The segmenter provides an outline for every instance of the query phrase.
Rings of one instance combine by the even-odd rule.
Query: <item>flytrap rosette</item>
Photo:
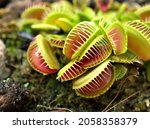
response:
[[[98,66],[87,73],[83,74],[82,76],[78,78],[73,81],[73,90],[74,88],[77,94],[78,95],[87,98],[93,98],[105,93],[106,91],[110,89],[110,88],[113,84],[115,80],[115,70],[111,63],[109,59],[99,65]]]
[[[150,60],[150,28],[145,24],[139,21],[131,21],[133,22],[128,22],[128,24],[126,26],[127,33],[128,35],[128,46],[129,50],[130,50],[134,53],[141,59],[145,61]]]
[[[30,65],[37,71],[45,75],[50,74],[57,73],[57,79],[62,82],[67,81],[72,81],[73,88],[78,95],[85,98],[93,98],[99,96],[103,94],[110,89],[114,82],[119,80],[123,78],[127,73],[127,68],[129,64],[140,61],[144,64],[143,61],[150,61],[150,26],[149,5],[145,6],[134,11],[128,10],[128,4],[119,4],[118,8],[113,8],[107,12],[110,7],[113,0],[97,0],[97,4],[98,4],[102,11],[96,12],[97,11],[87,6],[88,2],[82,3],[83,1],[74,0],[73,2],[76,2],[76,5],[81,4],[80,8],[66,1],[61,0],[50,4],[50,5],[45,2],[33,5],[25,10],[21,15],[22,21],[21,25],[24,26],[25,31],[29,31],[26,29],[34,30],[33,34],[39,33],[34,39],[28,48],[27,53],[27,58]],[[149,71],[148,69],[150,66],[147,62],[146,70]],[[63,67],[62,66],[61,70],[57,57]],[[61,49],[64,53],[62,55]],[[126,65],[127,67],[123,66]]]
[[[42,35],[39,35],[35,37],[35,38],[30,45],[27,51],[27,59],[29,63],[33,68],[34,69],[39,72],[45,75],[55,73],[59,70],[60,67],[58,62],[51,47],[48,42]]]

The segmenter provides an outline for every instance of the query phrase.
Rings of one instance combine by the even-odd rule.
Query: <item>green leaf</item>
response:
[[[121,79],[126,75],[128,70],[127,69],[126,67],[120,64],[115,64],[116,76],[116,80],[120,80]]]
[[[137,56],[131,52],[129,51],[126,52],[126,53],[119,55],[112,55],[110,58],[112,62],[121,63],[135,63],[133,62],[137,61]]]
[[[34,24],[30,27],[33,29],[37,30],[50,31],[48,30],[55,31],[53,30],[57,31],[60,31],[60,28],[54,25],[47,24],[43,23],[38,23],[40,24]]]

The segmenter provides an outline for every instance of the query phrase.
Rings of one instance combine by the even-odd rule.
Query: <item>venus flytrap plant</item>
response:
[[[109,58],[112,52],[112,46],[111,41],[114,41],[115,37],[110,39],[109,35],[112,30],[115,31],[111,33],[111,36],[113,33],[117,34],[113,36],[121,36],[126,33],[125,32],[122,28],[116,31],[115,32],[116,28],[117,27],[121,24],[117,25],[115,21],[110,28],[106,31],[100,28],[92,22],[81,22],[71,30],[66,39],[66,41],[63,49],[65,54],[71,59],[76,59],[79,64],[78,65],[80,69],[82,69],[89,70],[80,77],[76,76],[79,74],[74,74],[73,71],[75,67],[73,66],[74,64],[71,65],[71,62],[68,64],[58,72],[58,80],[59,78],[64,81],[65,81],[64,76],[68,77],[72,76],[68,80],[78,77],[78,78],[73,81],[73,89],[75,89],[77,94],[83,97],[90,98],[95,97],[101,94],[106,92],[112,85],[115,79],[115,70],[114,66]],[[126,44],[127,41],[125,36],[125,41],[124,39],[118,40],[116,44],[122,42]],[[122,47],[126,50],[127,49],[127,45],[126,45]],[[111,67],[108,67],[108,64],[111,64]],[[104,79],[108,80],[105,83]],[[116,45],[116,48],[120,47]],[[70,67],[74,67],[71,69],[70,71]],[[91,76],[92,80],[89,80]],[[82,73],[80,72],[79,76]],[[119,33],[123,31],[123,33]],[[74,57],[74,53],[76,54]],[[78,69],[76,66],[76,70]],[[69,51],[66,50],[71,50]],[[103,83],[104,80],[104,85]]]
[[[150,29],[147,20],[136,20],[143,16],[149,17],[149,9],[140,8],[145,11],[139,11],[140,9],[134,12],[125,12],[127,5],[123,5],[118,12],[110,18],[102,15],[108,14],[105,12],[109,9],[109,5],[103,10],[105,13],[98,16],[92,9],[90,9],[84,4],[79,8],[75,7],[69,3],[65,1],[60,1],[52,4],[49,11],[46,11],[43,18],[40,23],[32,24],[31,28],[40,30],[40,34],[36,36],[30,45],[27,52],[27,58],[31,66],[37,71],[44,74],[44,75],[51,74],[58,72],[56,78],[62,82],[72,80],[73,88],[79,96],[87,98],[93,98],[105,93],[107,91],[108,91],[115,81],[123,78],[127,74],[127,69],[124,65],[125,63],[128,64],[133,63],[139,60],[146,61],[150,61]],[[69,62],[60,69],[59,63],[54,53],[55,48],[62,50],[64,56],[68,58]],[[55,30],[60,31],[58,35],[46,30]],[[82,13],[83,10],[87,10],[90,14]],[[146,65],[146,69],[148,69],[150,65]],[[147,74],[149,80],[149,69]],[[85,21],[81,21],[84,19]]]

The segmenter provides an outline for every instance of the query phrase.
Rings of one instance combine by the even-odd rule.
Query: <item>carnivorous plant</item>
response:
[[[78,7],[78,3],[77,0],[74,0],[74,4],[64,1],[55,2],[51,4],[44,2],[32,5],[23,12],[21,18],[20,24],[20,28],[24,28],[28,25],[31,30],[38,32],[28,48],[27,53],[27,58],[30,65],[37,71],[45,75],[50,74],[57,73],[57,79],[62,82],[72,80],[72,87],[78,95],[87,98],[91,98],[96,97],[104,93],[110,89],[114,82],[122,78],[126,75],[127,69],[124,64],[129,63],[133,63],[139,60],[145,63],[147,70],[148,80],[150,80],[150,73],[148,68],[150,67],[150,63],[146,63],[150,61],[150,5],[147,5],[134,10],[131,9],[127,4],[123,4],[116,10],[112,8],[113,4],[112,0],[108,1],[109,3],[104,4],[97,0],[97,4],[99,8],[94,10],[86,5],[85,2],[82,6]],[[60,64],[60,61],[57,57],[55,52],[56,48],[62,51],[65,57],[69,60],[67,64],[63,64],[63,68]]]

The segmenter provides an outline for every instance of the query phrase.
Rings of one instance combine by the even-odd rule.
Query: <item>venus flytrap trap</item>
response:
[[[131,22],[130,22],[126,24],[126,28],[128,36],[128,46],[129,50],[130,50],[138,56],[143,60],[145,61],[150,60],[150,53],[149,55],[150,47],[150,27],[149,27],[143,23],[139,21],[133,21]]]
[[[38,3],[34,3],[30,5],[29,6],[29,7],[25,9],[21,15],[21,20],[19,22],[20,28],[22,28],[22,29],[26,26],[31,26],[33,24],[41,23],[43,18],[45,14],[45,12],[47,12],[50,8],[50,4],[45,2],[40,2]]]
[[[119,21],[115,21],[117,22],[113,22],[106,30],[106,33],[104,29],[103,30],[104,34],[109,41],[112,46],[114,54],[117,55],[119,55],[125,53],[127,50],[127,36],[126,31],[123,26]]]
[[[63,50],[64,55],[68,57],[70,59],[76,58],[89,44],[92,41],[99,35],[101,34],[100,30],[99,29],[94,22],[90,22],[86,21],[85,22],[81,22],[74,27],[69,33],[66,39],[66,40]]]
[[[111,0],[106,3],[104,8],[100,1],[97,1],[102,12],[100,13],[95,11],[90,8],[83,2],[80,7],[77,7],[77,0],[74,0],[73,5],[66,1],[62,1],[53,3],[48,6],[46,10],[43,8],[43,4],[39,6],[33,6],[25,10],[22,15],[22,19],[34,19],[39,20],[38,23],[33,22],[30,27],[35,30],[39,30],[39,34],[34,38],[28,49],[27,53],[27,57],[28,61],[33,68],[37,71],[45,75],[50,74],[57,73],[57,79],[62,82],[72,80],[72,87],[79,96],[87,98],[93,98],[103,94],[110,89],[114,82],[119,80],[123,78],[126,74],[128,68],[123,65],[126,64],[130,64],[136,62],[141,61],[145,62],[150,60],[150,41],[149,12],[150,10],[149,5],[142,7],[135,11],[131,11],[127,9],[129,5],[125,4],[121,5],[118,11],[114,11],[112,17],[111,15],[106,17],[108,9],[110,9],[112,4]],[[55,54],[56,48],[62,51],[65,57],[69,60],[67,64],[65,63],[61,69],[59,63],[63,63],[58,60]],[[146,63],[146,67],[148,79],[149,81],[149,63]],[[36,14],[34,18],[30,17],[30,12],[32,14]],[[54,30],[58,32],[54,34]]]
[[[44,2],[38,2],[40,3],[35,3],[34,5],[34,3],[31,5],[26,9],[24,11],[21,16],[21,18],[26,19],[36,19],[41,21],[46,11],[49,10],[50,6],[48,3]]]
[[[112,85],[115,80],[115,69],[111,63],[109,59],[107,60],[100,65],[99,65],[95,68],[82,76],[77,79],[73,81],[73,89],[75,89],[75,90],[77,94],[77,95],[87,98],[91,98],[96,97],[100,95],[105,93]]]
[[[96,0],[96,3],[97,1],[98,6],[102,12],[107,12],[108,10],[111,6],[113,2],[113,0]]]
[[[55,56],[51,47],[50,44],[49,44],[47,39],[46,39],[41,35],[37,35],[30,45],[27,52],[27,57],[28,61],[33,68],[37,71],[45,75],[47,74],[51,74],[56,72],[59,70],[59,66],[60,67],[56,57]]]
[[[135,14],[139,16],[141,21],[148,22],[149,21],[150,23],[150,8],[149,10],[150,6],[150,5],[146,5],[140,8],[135,11]]]

